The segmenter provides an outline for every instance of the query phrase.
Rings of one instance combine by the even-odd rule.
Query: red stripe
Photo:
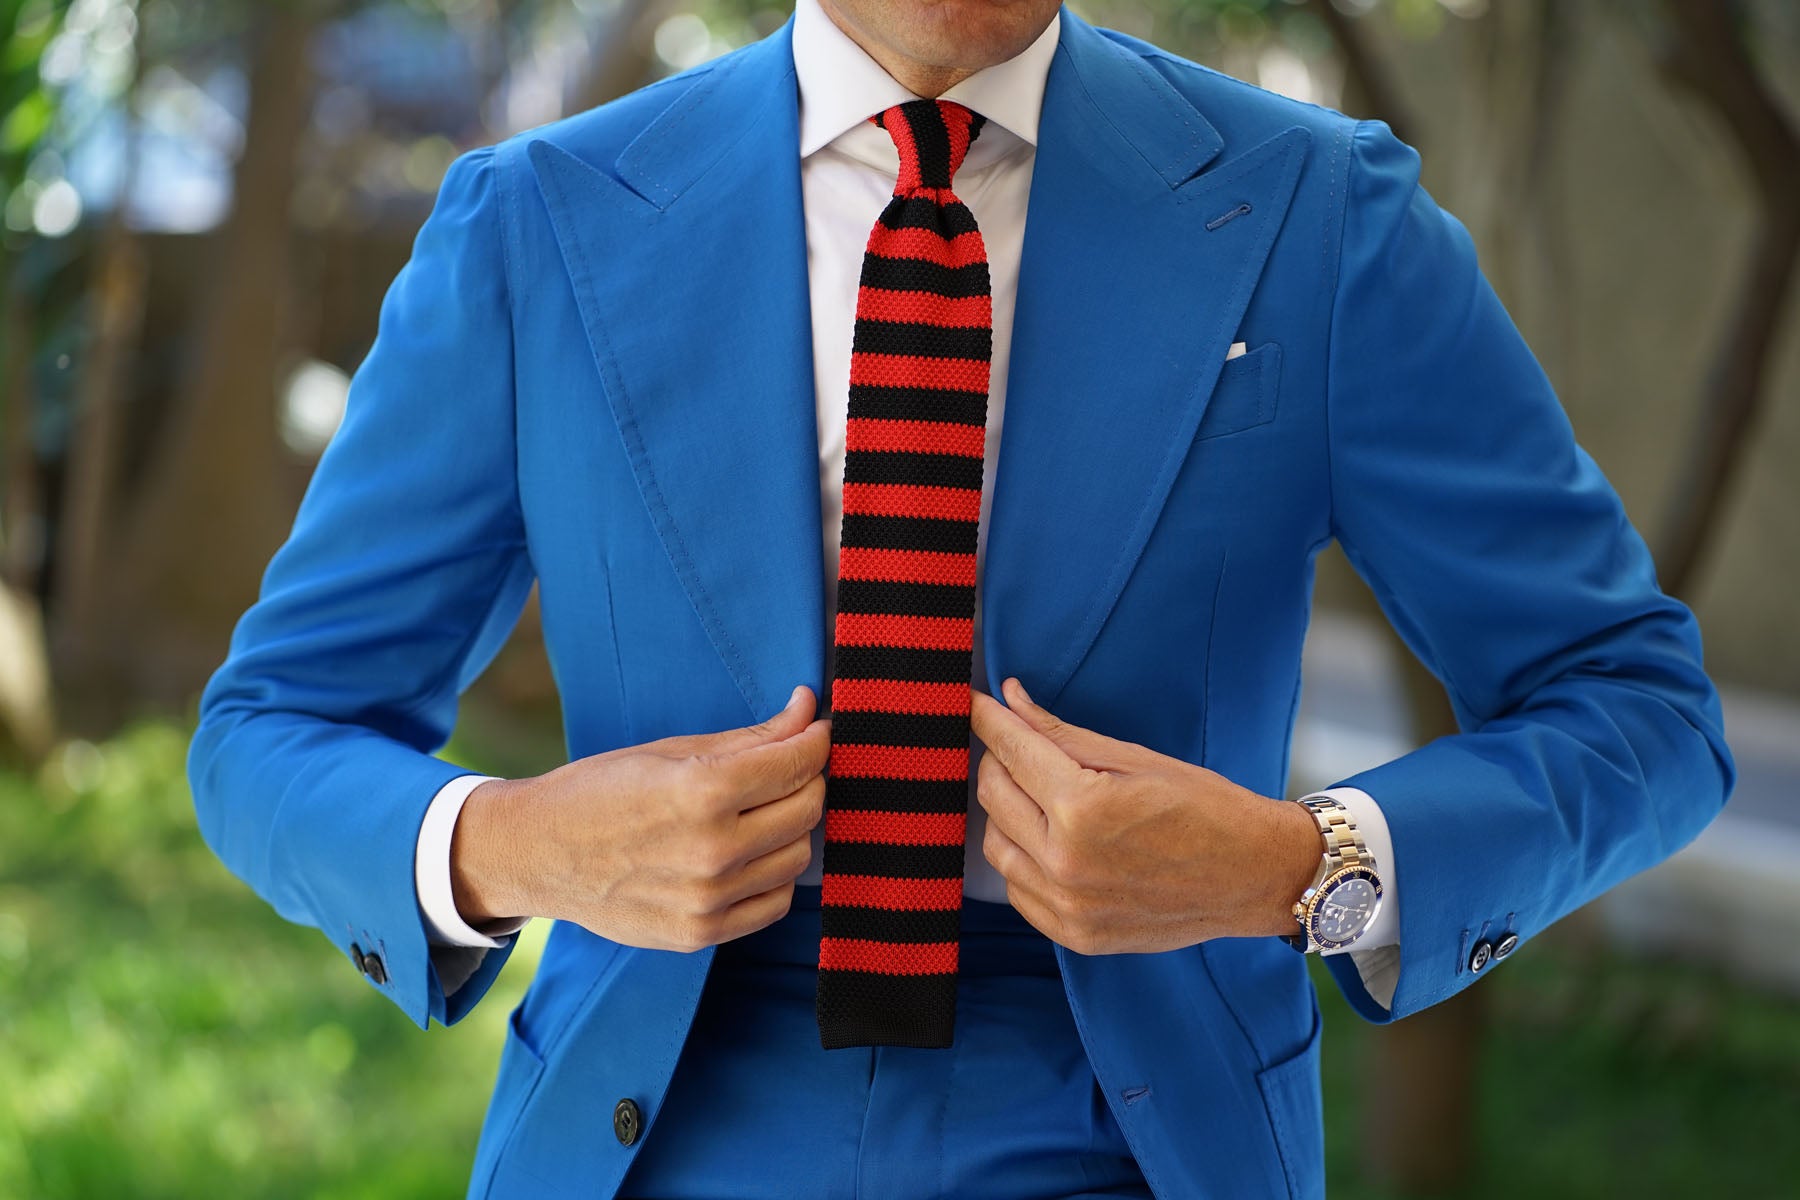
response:
[[[825,837],[831,841],[915,845],[962,845],[965,837],[967,813],[921,813],[834,809],[826,813]]]
[[[972,554],[900,550],[847,545],[840,548],[839,577],[845,579],[968,586],[976,583],[976,556]]]
[[[910,451],[924,453],[953,454],[982,459],[985,447],[985,426],[897,419],[849,418],[846,430],[846,449],[852,451]]]
[[[917,387],[985,392],[989,387],[990,364],[987,360],[944,358],[859,352],[852,355],[850,385],[855,386]]]
[[[832,745],[828,770],[833,776],[870,776],[883,778],[945,781],[968,778],[970,752],[968,747],[951,749],[890,746],[852,743]]]
[[[866,940],[822,937],[819,964],[820,969],[854,970],[905,976],[949,974],[957,971],[959,943],[895,943]]]
[[[889,259],[918,259],[946,267],[957,268],[987,261],[983,241],[979,231],[972,231],[947,239],[936,231],[920,228],[891,229],[877,222],[867,245],[867,253]]]
[[[858,515],[915,516],[954,520],[978,521],[981,490],[914,485],[854,483],[843,484],[843,512]]]
[[[822,875],[822,904],[878,908],[894,911],[939,911],[961,908],[964,882],[962,877],[937,879],[901,878],[850,875],[827,872]]]
[[[877,289],[862,287],[859,292],[855,315],[865,319],[933,325],[948,328],[986,328],[992,325],[992,295],[950,298],[929,292]]]
[[[967,683],[926,683],[902,680],[837,678],[832,682],[831,703],[834,711],[870,711],[943,715],[965,715],[971,711],[971,685]],[[839,614],[840,622],[848,614]]]
[[[876,645],[923,649],[972,650],[972,619],[889,614],[841,613],[836,614],[835,645]]]

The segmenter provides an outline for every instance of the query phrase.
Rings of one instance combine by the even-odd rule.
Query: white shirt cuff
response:
[[[433,799],[421,824],[415,855],[415,886],[419,905],[427,923],[429,939],[441,946],[499,949],[506,943],[474,929],[463,918],[455,905],[451,874],[451,849],[455,827],[463,806],[476,787],[495,778],[474,774],[457,777],[444,785]],[[525,922],[521,921],[494,930],[502,938],[517,932]],[[446,982],[446,992],[456,990]]]
[[[1356,787],[1339,787],[1308,794],[1335,799],[1346,808],[1375,864],[1383,884],[1383,899],[1373,923],[1352,945],[1334,950],[1323,950],[1322,954],[1349,953],[1368,993],[1380,1006],[1391,1009],[1400,968],[1398,871],[1394,862],[1391,837],[1384,814],[1371,796]]]

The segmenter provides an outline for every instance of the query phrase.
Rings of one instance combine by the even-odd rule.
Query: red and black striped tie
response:
[[[970,705],[977,546],[992,338],[991,291],[985,248],[972,213],[952,192],[952,179],[985,119],[952,101],[915,99],[871,118],[892,136],[901,161],[894,194],[871,231],[861,272],[850,380],[831,704],[832,742],[827,775],[817,1016],[824,1049],[883,1044],[936,1048],[951,1046],[954,1027],[970,753]]]

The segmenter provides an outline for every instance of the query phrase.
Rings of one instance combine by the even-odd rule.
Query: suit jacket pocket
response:
[[[1268,342],[1225,362],[1201,419],[1195,440],[1203,440],[1243,431],[1270,422],[1276,414],[1280,377],[1281,349],[1278,343]]]
[[[1315,997],[1313,1029],[1300,1050],[1258,1072],[1257,1079],[1288,1186],[1289,1200],[1324,1200],[1324,1142],[1320,1061],[1322,1023]]]
[[[483,1125],[471,1178],[470,1196],[491,1197],[505,1193],[497,1189],[495,1176],[500,1160],[510,1143],[521,1113],[530,1099],[545,1068],[544,1060],[523,1031],[520,1020],[523,1005],[514,1008],[508,1019],[496,1082]]]

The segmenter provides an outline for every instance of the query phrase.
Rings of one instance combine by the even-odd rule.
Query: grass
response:
[[[36,779],[0,775],[0,1188],[3,1197],[447,1197],[463,1194],[507,1012],[523,991],[543,930],[478,1011],[456,1029],[422,1033],[365,982],[316,931],[286,924],[227,872],[199,840],[183,775],[186,732],[172,725],[142,725],[101,746],[67,745]]]
[[[456,1197],[463,1193],[509,1007],[521,996],[545,933],[539,922],[491,995],[457,1028],[421,1033],[355,973],[317,932],[285,924],[223,869],[199,840],[183,775],[186,731],[174,724],[142,724],[101,745],[68,743],[36,777],[0,773],[0,1197]],[[1478,1160],[1461,1197],[1789,1197],[1800,1182],[1800,1010],[1695,968],[1600,957],[1579,960],[1534,942],[1484,984],[1492,1021],[1480,1057]],[[1332,1194],[1357,1199],[1385,1194],[1359,1175],[1356,1078],[1383,1049],[1382,1035],[1351,1016],[1327,983],[1326,1076]],[[493,770],[515,770],[520,743],[462,734],[451,756]]]

